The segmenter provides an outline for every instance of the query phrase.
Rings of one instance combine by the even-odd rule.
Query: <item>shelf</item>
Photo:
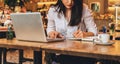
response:
[[[57,2],[38,2],[37,4],[39,5],[37,6],[42,5],[47,4],[45,5],[55,4]]]
[[[41,9],[40,12],[48,11],[48,9]]]
[[[48,10],[51,5],[57,3],[55,1],[53,2],[38,2],[37,4],[37,8],[40,8],[45,9],[43,8],[44,6],[46,10],[47,8]]]

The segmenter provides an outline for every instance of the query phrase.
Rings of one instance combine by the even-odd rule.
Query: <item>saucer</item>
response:
[[[110,41],[106,43],[103,43],[99,41],[95,41],[94,40],[95,44],[100,45],[111,45],[115,43],[111,41]]]

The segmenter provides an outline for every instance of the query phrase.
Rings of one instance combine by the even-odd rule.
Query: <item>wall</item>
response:
[[[38,2],[43,2],[41,3],[46,2],[52,2],[57,0],[30,0],[30,2],[26,3],[25,6],[26,6],[28,10],[32,10],[34,12],[38,10],[36,9],[40,7],[39,5],[38,7]],[[41,4],[41,6],[42,6],[42,5]]]
[[[120,0],[108,0],[108,3],[109,5],[120,4]]]
[[[36,10],[37,8],[37,2],[39,2],[39,0],[32,0],[29,2],[25,3],[25,7],[26,6],[28,10],[30,10],[34,12],[38,10]]]
[[[90,9],[90,3],[93,2],[100,2],[100,13],[103,14],[106,12],[108,5],[108,0],[84,0],[85,3],[88,4],[88,5]]]
[[[93,2],[100,2],[100,13],[103,14],[104,12],[104,0],[88,0],[89,5],[88,3],[89,7],[90,7],[90,3]]]
[[[0,7],[4,7],[4,0],[0,0]]]

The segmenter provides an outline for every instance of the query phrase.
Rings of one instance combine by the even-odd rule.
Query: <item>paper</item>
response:
[[[98,37],[96,36],[93,36],[91,37],[80,38],[68,38],[69,40],[73,40],[84,41],[92,41]]]

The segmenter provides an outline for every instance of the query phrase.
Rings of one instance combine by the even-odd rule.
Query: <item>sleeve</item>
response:
[[[83,10],[84,10],[83,13],[83,19],[86,26],[87,31],[90,32],[94,33],[94,35],[97,35],[97,29],[96,25],[94,21],[94,18],[92,16],[92,12],[89,8],[88,10],[88,6],[86,5],[84,5]]]
[[[48,20],[47,29],[47,34],[52,31],[55,31],[55,27],[54,14],[54,9],[55,8],[51,7],[48,12],[47,16]]]

